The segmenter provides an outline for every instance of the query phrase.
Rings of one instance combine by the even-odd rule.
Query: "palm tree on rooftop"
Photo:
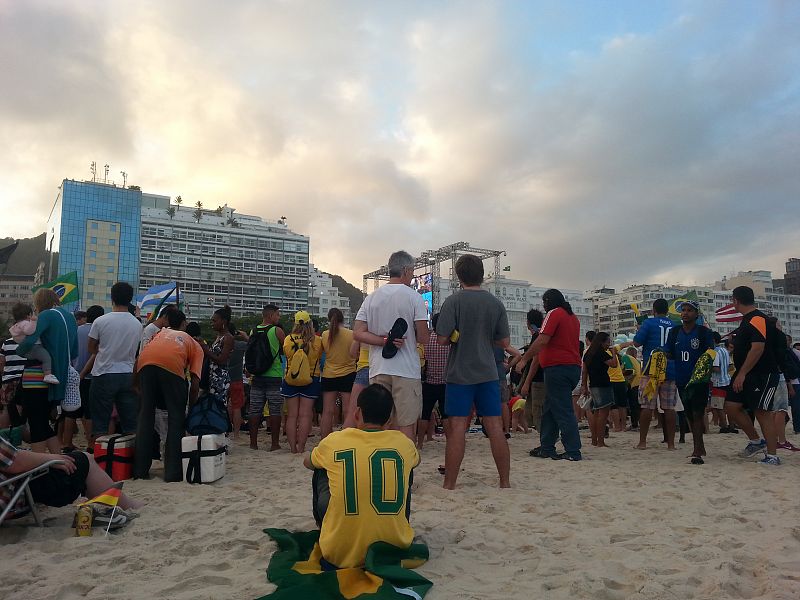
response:
[[[195,210],[193,215],[197,222],[200,223],[203,213],[203,206],[202,202],[198,200],[195,204],[196,210]]]
[[[179,208],[183,201],[181,196],[179,194],[175,199],[175,203],[177,204],[179,210]]]

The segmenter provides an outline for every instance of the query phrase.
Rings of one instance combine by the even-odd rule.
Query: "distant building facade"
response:
[[[11,314],[11,307],[18,302],[23,302],[30,303],[32,300],[32,295],[31,288],[36,284],[34,276],[26,275],[4,274],[0,276],[0,321],[4,320],[10,324],[12,319]]]
[[[308,309],[311,314],[323,317],[327,317],[328,311],[332,308],[337,308],[341,310],[344,316],[344,322],[348,327],[352,326],[352,318],[349,298],[344,296],[339,292],[338,288],[333,285],[331,276],[317,269],[313,264],[309,264],[309,284]]]

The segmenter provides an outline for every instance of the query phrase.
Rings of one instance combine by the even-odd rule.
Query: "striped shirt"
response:
[[[0,348],[0,353],[5,358],[5,363],[2,374],[2,383],[6,382],[16,380],[21,378],[26,364],[26,359],[16,354],[18,344],[11,337],[3,342]]]
[[[719,372],[714,371],[712,372],[711,381],[713,387],[722,388],[730,385],[731,379],[729,374],[730,356],[724,345],[718,345],[715,349],[717,353],[713,365],[715,367],[719,367]]]

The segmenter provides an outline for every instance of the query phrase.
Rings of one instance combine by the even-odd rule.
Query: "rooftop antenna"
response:
[[[107,183],[108,179],[109,168],[110,168],[108,164],[105,164],[104,167],[105,172],[104,177],[104,183]]]
[[[123,188],[126,188],[127,186],[127,176],[128,174],[124,171],[120,171],[121,176],[122,174],[123,180]]]
[[[92,182],[96,182],[96,178],[97,166],[96,161],[92,161],[90,165],[90,170],[92,174]]]

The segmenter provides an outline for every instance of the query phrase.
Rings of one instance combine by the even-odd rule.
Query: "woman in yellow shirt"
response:
[[[322,334],[322,344],[325,355],[325,362],[322,377],[322,387],[323,407],[320,422],[320,434],[322,439],[332,432],[335,413],[337,396],[341,396],[342,404],[342,411],[345,416],[350,413],[350,398],[356,372],[356,362],[350,354],[350,348],[353,342],[353,332],[342,325],[344,318],[343,313],[337,308],[331,308],[328,313],[330,328]]]
[[[315,335],[310,315],[305,311],[298,311],[295,315],[295,324],[291,334],[284,339],[284,351],[287,361],[287,366],[281,388],[281,395],[286,399],[287,409],[286,432],[291,453],[304,453],[305,445],[312,426],[313,406],[320,394],[320,359],[322,352],[322,344],[320,338]],[[295,354],[301,349],[308,357],[308,367],[312,381],[305,385],[293,385],[286,380]]]

